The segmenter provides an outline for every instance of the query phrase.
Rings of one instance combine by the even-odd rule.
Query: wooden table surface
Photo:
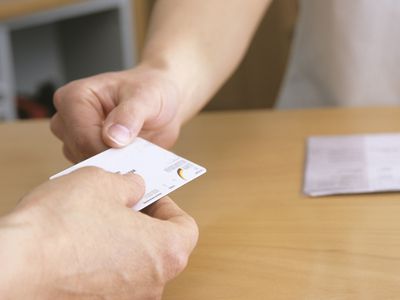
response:
[[[172,194],[179,205],[195,217],[200,227],[200,240],[186,271],[167,286],[163,299],[274,299],[400,299],[400,197],[399,193],[328,197],[311,199],[302,194],[305,140],[308,135],[392,132],[400,132],[400,108],[371,108],[367,109],[347,109],[274,112],[266,111],[211,113],[200,115],[186,126],[174,151],[207,167],[209,173]],[[1,146],[0,153],[2,202],[0,212],[4,213],[13,207],[16,201],[31,188],[68,165],[61,155],[60,144],[49,134],[47,123],[42,121],[0,125]]]
[[[8,19],[10,18],[23,16],[29,14],[47,10],[56,8],[75,3],[79,1],[81,2],[86,0],[0,0],[0,20]]]

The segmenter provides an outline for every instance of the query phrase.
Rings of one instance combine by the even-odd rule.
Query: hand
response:
[[[2,277],[13,273],[12,278],[0,279],[0,299],[159,299],[167,281],[173,278],[182,271],[197,240],[197,228],[193,219],[181,210],[168,198],[163,198],[148,208],[145,213],[135,211],[130,208],[144,193],[143,183],[137,175],[123,175],[113,174],[94,168],[85,168],[41,185],[25,197],[14,212],[0,221],[0,263],[2,267]]]
[[[51,120],[51,128],[53,132],[64,144],[64,155],[73,162],[78,162],[110,147],[122,147],[128,144],[138,135],[167,148],[174,144],[180,131],[181,121],[178,117],[178,102],[179,94],[178,89],[165,73],[159,70],[142,65],[132,70],[112,73],[107,73],[72,82],[59,89],[54,96],[54,102],[57,112]]]

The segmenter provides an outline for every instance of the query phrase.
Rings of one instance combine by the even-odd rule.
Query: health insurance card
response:
[[[196,178],[207,172],[205,168],[158,146],[142,138],[136,138],[133,143],[123,148],[117,149],[109,149],[75,165],[51,177],[53,179],[66,174],[83,167],[88,166],[98,167],[110,172],[125,174],[129,172],[133,172],[143,177],[146,187],[145,194],[133,208],[138,211],[142,209]]]

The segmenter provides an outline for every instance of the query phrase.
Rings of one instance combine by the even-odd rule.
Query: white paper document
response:
[[[147,141],[141,138],[136,138],[132,144],[120,149],[110,149],[103,152],[73,166],[51,177],[51,179],[67,174],[77,169],[87,166],[93,166],[98,167],[110,172],[125,174],[129,172],[133,172],[143,177],[145,184],[145,194],[133,208],[136,210],[140,210],[144,208],[185,184],[200,176],[206,172],[205,168]]]
[[[307,152],[304,185],[304,193],[311,196],[318,196],[338,194],[365,193],[393,191],[400,191],[400,134],[369,134],[367,135],[327,136],[316,136],[308,138],[307,147]]]

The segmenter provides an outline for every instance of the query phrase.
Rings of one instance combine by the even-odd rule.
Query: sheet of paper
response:
[[[107,171],[124,174],[129,172],[133,172],[142,176],[145,182],[146,187],[145,194],[141,200],[134,206],[134,210],[140,210],[153,203],[176,189],[198,177],[206,172],[205,168],[160,147],[141,138],[136,138],[134,142],[128,146],[120,149],[110,149],[77,164],[49,178],[51,179],[65,175],[77,169],[87,166],[92,166],[99,167]]]
[[[318,196],[338,194],[365,193],[391,191],[400,191],[400,134],[371,134],[367,135],[329,136],[316,136],[308,138],[304,186],[304,193],[311,196]]]

